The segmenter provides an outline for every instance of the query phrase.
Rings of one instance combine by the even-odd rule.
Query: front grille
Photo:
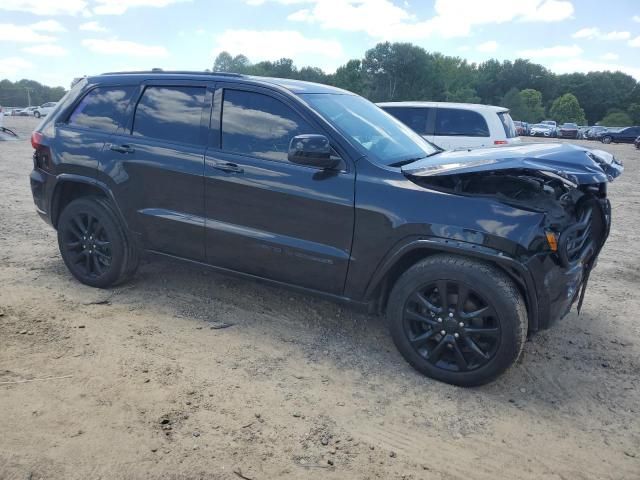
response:
[[[563,264],[567,266],[579,260],[588,260],[595,251],[595,245],[593,231],[594,222],[593,221],[593,208],[587,208],[582,210],[579,215],[577,223],[564,230],[561,234],[558,249],[559,256]]]

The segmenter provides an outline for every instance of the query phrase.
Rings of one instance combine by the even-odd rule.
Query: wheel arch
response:
[[[77,175],[67,174],[59,175],[51,197],[51,223],[56,229],[60,215],[66,206],[75,199],[91,195],[105,198],[112,205],[122,224],[126,226],[126,222],[112,193],[106,185],[91,178]]]
[[[486,262],[496,267],[508,275],[514,282],[525,301],[530,331],[537,331],[539,327],[538,314],[538,304],[534,281],[526,266],[496,250],[481,246],[458,241],[439,239],[422,239],[413,240],[403,244],[387,255],[372,277],[365,294],[365,299],[377,306],[379,312],[385,311],[391,289],[399,277],[409,268],[416,263],[430,256],[443,253],[453,254]]]

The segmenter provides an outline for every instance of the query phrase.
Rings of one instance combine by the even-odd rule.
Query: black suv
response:
[[[386,312],[395,344],[409,363],[426,375],[461,386],[487,383],[514,363],[522,349],[527,333],[543,329],[567,313],[576,299],[580,304],[589,275],[611,226],[606,183],[622,172],[622,166],[607,152],[560,144],[540,144],[443,152],[364,98],[336,88],[304,82],[228,74],[176,72],[127,72],[81,79],[32,135],[34,169],[29,177],[37,210],[57,231],[61,258],[80,282],[102,289],[124,281],[135,272],[142,251],[177,258],[256,279],[262,279],[359,305],[373,312]]]

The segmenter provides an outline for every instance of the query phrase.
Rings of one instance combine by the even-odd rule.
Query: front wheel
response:
[[[57,224],[59,250],[68,269],[80,282],[93,287],[104,288],[120,283],[125,280],[135,272],[138,262],[137,250],[128,239],[124,228],[110,204],[104,198],[89,196],[72,201],[63,211]]]
[[[392,337],[399,351],[412,366],[425,375],[444,382],[461,386],[474,386],[488,383],[506,370],[517,360],[525,343],[528,323],[524,301],[511,279],[501,271],[491,265],[466,258],[448,255],[435,255],[418,263],[405,272],[396,283],[390,295],[387,311]]]
[[[35,118],[40,118],[41,116],[40,112],[37,111],[35,112],[34,113]]]
[[[605,144],[610,144],[612,141],[612,137],[610,136],[604,136],[601,141]]]

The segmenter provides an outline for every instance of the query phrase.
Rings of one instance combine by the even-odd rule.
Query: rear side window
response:
[[[317,133],[305,120],[289,107],[277,99],[263,94],[251,92],[225,89],[222,113],[222,149],[226,151],[254,156],[279,161],[287,161],[290,140],[296,135],[312,133]]]
[[[87,93],[77,106],[69,117],[68,124],[70,125],[93,129],[111,133],[115,131],[119,126],[126,123],[126,110],[134,90],[134,86],[115,86],[111,87],[99,87],[94,89]]]
[[[506,138],[514,138],[518,136],[517,131],[515,127],[514,122],[508,112],[501,112],[497,114],[503,126],[505,132]]]
[[[442,108],[438,108],[436,112],[435,135],[444,136],[459,136],[482,137],[489,137],[489,130],[486,122],[482,115],[474,111],[462,109]]]
[[[205,102],[205,88],[188,86],[149,86],[145,90],[137,106],[134,119],[132,135],[157,139],[175,143],[198,144],[204,143],[204,136],[201,121],[203,109]]]
[[[419,134],[423,135],[427,135],[427,118],[431,109],[427,108],[403,107],[384,107],[383,109],[392,115]]]

